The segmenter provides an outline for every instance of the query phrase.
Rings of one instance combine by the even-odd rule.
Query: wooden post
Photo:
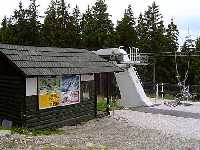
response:
[[[106,90],[107,88],[106,93],[106,101],[107,99],[106,106],[106,111],[107,115],[110,115],[109,106],[110,102],[109,104],[109,83],[110,85],[109,78],[109,73],[106,73],[106,82],[107,80],[106,85]]]
[[[155,57],[154,59],[153,62],[154,60],[153,65],[153,91],[156,91],[156,84],[155,86],[156,82],[156,65],[155,67],[156,63],[155,65],[156,61],[155,63]],[[156,96],[156,95],[155,94],[155,96]]]
[[[153,80],[154,86],[155,88],[155,84],[156,80],[155,82],[156,78],[155,80],[156,77],[155,76],[156,72],[155,74],[156,71],[155,66],[155,61],[153,64]]]
[[[94,87],[95,86],[94,90],[94,94],[95,108],[95,117],[97,117],[97,94],[98,86],[97,88],[98,84],[97,82],[99,81],[98,78],[99,74],[94,74],[94,83],[95,81],[94,85],[95,83]]]

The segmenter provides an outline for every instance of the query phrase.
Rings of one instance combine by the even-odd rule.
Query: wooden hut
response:
[[[0,44],[0,116],[0,120],[7,120],[12,122],[13,126],[16,126],[30,128],[47,128],[60,127],[65,125],[74,124],[83,120],[91,119],[95,117],[97,112],[96,105],[96,95],[95,90],[96,86],[95,79],[96,75],[103,72],[105,73],[122,71],[121,69],[101,58],[95,54],[84,49],[64,48],[43,47],[21,46]]]

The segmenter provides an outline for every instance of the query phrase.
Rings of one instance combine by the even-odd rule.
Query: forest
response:
[[[39,6],[37,0],[30,0],[29,5],[26,9],[21,1],[17,7],[10,16],[5,16],[1,23],[0,34],[0,43],[23,45],[40,46],[62,47],[83,48],[93,51],[102,48],[118,47],[124,45],[126,48],[131,47],[136,47],[140,49],[140,52],[147,53],[175,52],[179,45],[178,41],[179,33],[178,28],[173,18],[167,26],[163,20],[163,16],[160,12],[159,7],[154,1],[145,11],[138,16],[135,16],[134,11],[134,6],[130,5],[129,4],[125,10],[119,10],[124,12],[123,16],[115,25],[112,21],[112,17],[108,12],[108,7],[105,0],[97,0],[93,6],[89,6],[84,12],[81,12],[77,4],[75,8],[71,8],[71,5],[64,0],[51,0],[45,12],[45,16],[40,16],[38,10]],[[176,82],[176,75],[174,57],[155,56],[150,59],[151,63],[147,66],[139,67],[142,78],[145,82],[152,82],[153,74],[152,64],[155,64],[156,72],[155,82],[162,83],[160,82],[175,84]],[[200,84],[200,62],[198,57],[192,57],[188,82],[193,85]],[[200,38],[196,38],[197,49],[200,49]],[[184,58],[179,61],[183,64],[187,62]],[[184,68],[180,70],[184,72]]]

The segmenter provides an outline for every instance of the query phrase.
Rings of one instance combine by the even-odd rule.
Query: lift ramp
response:
[[[150,100],[146,95],[138,77],[137,72],[133,66],[130,66],[126,71],[118,73],[115,73],[116,80],[120,91],[121,97],[122,106],[129,108],[132,107],[148,106],[152,106],[153,104]]]

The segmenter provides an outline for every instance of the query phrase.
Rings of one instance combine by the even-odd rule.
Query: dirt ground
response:
[[[1,137],[0,144],[0,149],[23,149],[27,150],[29,149],[38,150],[42,149],[63,150],[78,150],[87,149],[94,150],[92,149],[104,150],[108,149],[117,150],[200,150],[200,140],[196,139],[190,139],[182,137],[177,135],[173,135],[167,134],[157,130],[147,129],[135,126],[130,126],[126,121],[113,119],[112,117],[104,117],[104,118],[92,120],[86,123],[80,125],[74,126],[69,126],[63,127],[64,133],[61,135],[39,136],[21,135],[15,134],[5,137]]]

